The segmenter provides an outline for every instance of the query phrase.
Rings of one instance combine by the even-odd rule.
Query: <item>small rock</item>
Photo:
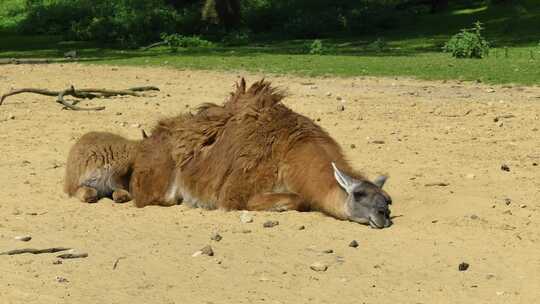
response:
[[[355,144],[351,144],[350,147],[351,149],[355,149],[356,147],[356,145]]]
[[[327,92],[326,95],[328,97],[332,96],[332,93],[331,92]]]
[[[116,115],[119,116],[123,114],[122,112],[116,112]]]
[[[474,220],[475,220],[479,218],[477,215],[474,214],[469,217]]]
[[[527,208],[527,205],[526,204],[522,204],[521,203],[520,208]]]
[[[6,120],[13,120],[15,119],[15,115],[12,113],[8,113],[7,117],[6,115]]]
[[[63,264],[62,260],[59,259],[52,262],[54,263],[51,264],[55,265],[58,265]]]
[[[14,239],[17,240],[25,242],[31,241],[30,240],[33,238],[29,235],[24,235],[22,236],[15,236]]]
[[[507,206],[511,204],[511,202],[512,202],[510,198],[505,198],[504,201]]]
[[[253,222],[253,218],[251,214],[247,211],[242,211],[240,215],[240,221],[243,223],[249,223]]]
[[[279,221],[267,220],[269,221],[264,222],[263,225],[264,228],[271,228],[275,226],[279,225]]]
[[[200,250],[202,252],[200,253],[206,255],[210,256],[214,256],[214,253],[212,247],[209,245],[208,245],[204,247]]]
[[[505,164],[504,164],[502,165],[501,166],[501,170],[509,172],[510,170],[509,166]]]
[[[538,166],[538,163],[534,162],[533,161],[532,166]]]
[[[349,247],[356,248],[359,246],[358,242],[355,240],[354,240],[349,243]]]
[[[218,233],[216,232],[212,234],[210,238],[212,240],[218,242],[221,240],[222,240],[222,236]]]
[[[507,210],[502,213],[505,214],[512,215],[512,214],[511,210]]]
[[[65,278],[60,276],[56,276],[56,281],[60,283],[68,283],[69,281],[69,280]]]
[[[332,249],[326,249],[328,250],[324,250],[321,252],[328,254],[330,254],[334,252]]]
[[[336,99],[337,101],[341,101],[343,98],[341,96],[337,96]]]
[[[137,123],[133,124],[130,126],[133,128],[140,128],[141,126],[141,124]]]
[[[373,144],[385,144],[385,141],[381,140],[374,140],[370,142]]]
[[[493,274],[487,274],[486,277],[486,279],[490,280],[491,279],[495,278],[495,275]]]
[[[501,296],[505,294],[505,292],[503,291],[497,291],[496,294],[497,296]]]
[[[305,230],[305,227],[306,226],[302,225],[298,227],[298,230]]]
[[[311,269],[318,272],[323,272],[327,270],[328,268],[329,267],[325,264],[321,262],[316,262],[311,265],[310,264],[310,269]]]
[[[465,262],[463,262],[459,264],[458,269],[460,271],[464,271],[468,270],[469,266],[469,264]]]
[[[344,111],[345,110],[345,106],[343,104],[339,104],[337,107],[337,111]]]

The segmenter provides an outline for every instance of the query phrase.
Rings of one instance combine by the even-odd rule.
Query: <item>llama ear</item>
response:
[[[388,177],[383,175],[379,176],[373,181],[373,185],[374,184],[380,188],[382,188],[386,181]]]
[[[143,139],[149,138],[148,137],[148,136],[144,129],[141,129],[142,133],[142,135]]]
[[[246,82],[244,78],[245,77],[242,77],[238,86],[238,91],[242,93],[245,93],[246,89]]]
[[[334,172],[334,176],[339,185],[348,193],[352,193],[354,183],[354,179],[342,172],[338,169],[334,162],[331,162]]]

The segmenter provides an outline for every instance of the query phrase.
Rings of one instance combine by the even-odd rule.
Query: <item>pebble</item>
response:
[[[385,144],[385,141],[381,140],[374,140],[370,142],[373,144]]]
[[[341,96],[337,96],[336,99],[337,101],[341,101],[343,98]]]
[[[6,115],[6,120],[13,120],[15,119],[15,115],[12,113],[8,113],[7,117]]]
[[[247,211],[242,211],[240,215],[240,221],[243,223],[249,223],[253,222],[253,218],[251,214]]]
[[[474,214],[469,217],[474,220],[475,220],[479,218],[477,215]]]
[[[140,128],[141,126],[141,124],[137,123],[133,124],[130,126],[133,128]]]
[[[15,236],[14,239],[17,240],[25,242],[31,241],[30,240],[33,238],[29,235],[24,235],[22,236]]]
[[[465,262],[463,262],[459,264],[458,269],[460,271],[464,271],[468,270],[469,266],[469,264]]]
[[[349,243],[349,247],[356,248],[359,246],[358,242],[355,240],[354,240]]]
[[[306,226],[302,225],[298,227],[298,230],[305,230],[305,227]]]
[[[342,104],[341,104],[337,106],[337,111],[344,111],[345,110],[345,106]]]
[[[214,253],[212,247],[209,245],[208,245],[199,250],[192,254],[192,257],[196,257],[202,255],[214,256]]]
[[[323,272],[327,270],[328,268],[329,267],[325,264],[321,262],[316,262],[310,265],[310,269],[311,269],[318,272]]]
[[[356,147],[356,145],[355,144],[351,144],[350,147],[351,149],[355,149]]]
[[[331,92],[327,92],[326,95],[328,97],[332,96],[332,93]]]
[[[211,246],[209,245],[206,246],[201,249],[201,253],[205,255],[212,256],[214,256],[214,252]]]
[[[275,226],[279,225],[279,221],[267,220],[269,221],[264,222],[263,225],[264,228],[271,228]]]
[[[324,250],[321,252],[328,254],[330,254],[334,252],[332,249],[326,249],[328,250]]]
[[[501,170],[509,172],[510,170],[509,166],[505,164],[504,164],[502,165],[501,166]]]
[[[504,201],[506,205],[510,205],[512,201],[511,200],[510,198],[505,198]]]
[[[222,240],[222,236],[218,233],[216,232],[212,234],[210,238],[212,240],[218,242],[221,240]]]
[[[60,283],[68,283],[69,281],[69,280],[65,278],[60,276],[56,276],[56,281]]]
[[[527,205],[526,204],[522,204],[521,203],[520,208],[527,208]]]

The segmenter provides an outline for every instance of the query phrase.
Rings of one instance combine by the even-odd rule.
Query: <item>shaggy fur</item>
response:
[[[343,172],[360,181],[366,180],[361,174],[353,170],[344,158],[341,148],[327,133],[310,119],[291,110],[280,102],[286,96],[283,92],[272,87],[269,82],[262,80],[255,83],[248,89],[243,78],[224,105],[204,104],[195,115],[182,115],[160,121],[148,139],[144,140],[134,167],[131,190],[138,207],[154,204],[173,204],[180,201],[193,206],[208,208],[260,210],[318,210],[340,219],[347,219],[344,203],[348,195],[336,182],[331,162],[335,163]]]
[[[131,174],[134,159],[139,141],[132,141],[111,133],[103,132],[91,132],[84,135],[74,144],[69,153],[66,165],[66,170],[64,183],[64,191],[70,196],[75,196],[84,202],[95,202],[101,198],[106,197],[112,197],[115,202],[123,202],[131,200],[131,196],[128,191],[129,181]],[[146,136],[143,130],[143,137]]]

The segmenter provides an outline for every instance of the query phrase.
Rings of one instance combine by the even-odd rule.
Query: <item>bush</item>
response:
[[[248,44],[250,38],[250,34],[249,30],[240,30],[236,31],[232,31],[226,34],[222,41],[225,45],[233,46],[237,46],[244,45]]]
[[[458,58],[482,58],[488,55],[490,46],[488,42],[482,37],[481,32],[483,29],[480,22],[476,22],[473,28],[469,29],[462,29],[461,32],[451,37],[451,39],[444,45],[443,50],[450,53],[453,57]]]
[[[194,48],[209,47],[214,46],[212,42],[203,39],[198,36],[185,36],[178,34],[170,34],[162,33],[161,36],[162,40],[167,44],[171,51],[175,52],[178,51],[178,48]]]
[[[314,55],[322,55],[324,52],[322,41],[318,39],[315,39],[309,46],[309,54]]]

